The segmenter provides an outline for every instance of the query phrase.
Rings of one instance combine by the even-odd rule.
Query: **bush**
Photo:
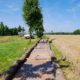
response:
[[[80,34],[80,29],[78,29],[73,32],[75,34]]]

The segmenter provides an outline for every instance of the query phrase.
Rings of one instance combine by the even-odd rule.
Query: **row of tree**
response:
[[[32,33],[35,32],[36,33],[38,37],[42,37],[43,35],[44,30],[43,25],[43,16],[41,12],[41,9],[39,5],[39,0],[25,0],[23,6],[23,16],[26,24],[28,25],[29,29],[30,36],[32,36]]]
[[[3,22],[0,22],[0,36],[13,35],[18,35],[18,32],[24,31],[24,28],[20,26],[18,28],[14,27],[16,28],[9,28],[6,24],[5,26]]]
[[[60,35],[58,34],[67,35],[75,35],[76,33],[76,35],[80,34],[80,29],[76,29],[75,31],[71,32],[55,32],[51,31],[51,32],[45,34],[55,34]]]

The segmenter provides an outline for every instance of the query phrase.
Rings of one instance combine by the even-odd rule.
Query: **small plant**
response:
[[[69,67],[70,63],[70,62],[65,59],[67,58],[63,58],[63,56],[61,52],[59,51],[55,45],[51,44],[51,48],[54,54],[57,59],[57,61],[56,61],[60,66],[61,68],[68,67]]]

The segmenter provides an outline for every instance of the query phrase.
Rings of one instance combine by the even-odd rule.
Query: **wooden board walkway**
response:
[[[59,70],[56,66],[56,63],[51,61],[51,58],[53,54],[50,48],[49,43],[44,42],[43,44],[42,40],[35,48],[32,52],[30,56],[21,68],[18,72],[13,80],[65,80],[60,70],[60,68]]]

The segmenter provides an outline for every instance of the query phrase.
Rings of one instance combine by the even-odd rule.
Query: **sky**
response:
[[[42,9],[43,18],[44,22],[43,24],[45,29],[45,32],[51,32],[49,31],[60,32],[71,32],[75,30],[76,29],[80,28],[80,0],[40,0],[39,2],[40,6]],[[22,9],[22,7],[24,0],[0,0],[0,23],[1,21],[5,23],[4,24],[9,26],[10,27],[17,27],[19,25],[23,26],[23,28],[24,26],[27,32],[28,30],[28,26],[26,25],[24,20],[23,19],[22,12],[23,14]]]

